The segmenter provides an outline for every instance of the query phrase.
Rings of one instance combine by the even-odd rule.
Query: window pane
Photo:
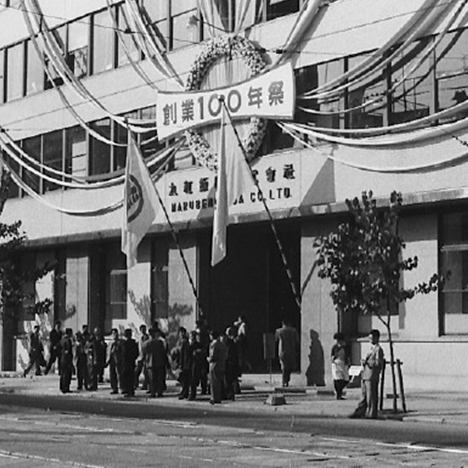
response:
[[[301,121],[310,122],[319,127],[332,128],[339,128],[345,124],[342,124],[343,118],[339,111],[344,108],[344,99],[340,97],[330,99],[310,99],[301,101],[301,105],[312,110],[324,112],[324,114],[315,114],[304,111],[299,111],[297,117]],[[298,76],[298,94],[320,87],[339,76],[343,75],[344,66],[342,60],[337,60],[309,67],[303,70]]]
[[[112,19],[110,15],[107,11],[94,15],[93,28],[93,74],[112,69],[114,66],[114,45],[116,37],[113,27]]]
[[[113,146],[114,153],[113,166],[113,170],[116,171],[121,170],[125,168],[126,157],[127,147]],[[120,125],[115,124],[115,130],[114,132],[115,136],[114,140],[119,143],[127,145],[128,139],[128,130]]]
[[[62,27],[52,31],[52,33],[55,37],[62,51],[64,56],[66,56],[66,27]],[[63,79],[59,75],[54,66],[49,61],[46,57],[45,59],[47,68],[56,86],[59,86],[63,84]],[[49,78],[48,74],[45,74],[45,82],[44,89],[52,89],[53,85]]]
[[[34,137],[23,140],[23,150],[31,157],[37,160],[37,161],[41,161],[41,137]],[[22,180],[37,193],[40,193],[40,180],[39,176],[29,171],[27,171],[23,168]]]
[[[62,170],[63,150],[63,132],[60,130],[43,135],[43,164],[60,171]],[[46,192],[52,190],[60,189],[60,186],[51,182],[44,180],[43,185],[43,191]],[[52,177],[58,177],[56,174]]]
[[[159,0],[158,1],[152,0],[144,0],[142,3],[144,8],[148,14],[153,23],[162,19],[166,19],[167,17],[168,6],[168,2]],[[179,3],[184,3],[180,0],[178,0]],[[176,3],[178,2],[173,2]]]
[[[23,97],[23,92],[24,66],[23,62],[24,54],[24,44],[19,44],[8,49],[7,50],[7,100],[9,101]]]
[[[8,165],[12,170],[14,172],[19,176],[21,171],[21,169],[18,163],[11,158],[6,152],[2,152],[2,157],[4,158]],[[8,198],[15,198],[19,197],[19,192],[20,194],[19,188],[16,183],[12,180],[11,180],[9,189],[8,194]]]
[[[91,136],[90,139],[90,158],[89,165],[90,175],[96,175],[109,173],[111,168],[110,161],[111,152],[109,145]],[[110,119],[105,119],[100,121],[96,122],[91,125],[93,129],[103,136],[110,140],[111,138],[111,126]]]
[[[139,49],[135,41],[135,37],[130,33],[128,34],[121,34],[119,39],[117,43],[118,51],[118,66],[121,66],[129,62],[127,55],[128,52],[132,60],[137,61],[141,59]],[[125,10],[121,5],[118,10],[118,20],[119,26],[121,30],[126,30],[128,26],[125,15]],[[125,48],[122,44],[122,40],[125,42]]]
[[[120,244],[112,244],[106,247],[106,270],[107,274],[106,315],[106,320],[119,319],[125,319],[127,316],[127,278],[126,259],[120,248]]]
[[[436,74],[438,86],[438,97],[437,110],[447,109],[468,99],[468,54],[467,50],[468,36],[468,31],[464,30],[449,34],[443,39],[437,48],[436,55],[441,58],[436,65]],[[466,117],[466,113],[457,116],[456,118]]]
[[[386,71],[382,71],[370,76],[367,80],[365,85],[355,88],[351,88],[348,95],[348,108],[355,108],[356,110],[349,113],[349,128],[359,128],[380,127],[388,124],[386,92],[387,91],[386,78]],[[357,66],[366,59],[367,54],[363,54],[349,59],[349,68],[350,70]],[[368,104],[364,107],[359,107],[365,103]]]
[[[172,21],[173,21],[173,48],[175,49],[191,45],[198,42],[198,28],[194,27],[189,27],[189,21],[190,17],[196,14],[197,10],[195,9],[175,16],[174,14]]]
[[[412,71],[412,69],[420,58],[418,54],[421,50],[427,46],[430,39],[415,44],[413,51],[414,58],[407,54],[402,55],[393,62],[392,79],[392,83],[401,83],[393,93],[390,120],[390,124],[398,124],[422,118],[428,116],[434,108],[433,102],[434,98],[434,88],[431,69],[432,61],[429,59],[424,61],[416,70]],[[411,77],[404,77],[410,73]]]
[[[4,91],[5,83],[4,79],[5,75],[4,76],[5,68],[5,52],[4,50],[0,50],[0,103],[6,102],[5,101]]]
[[[68,35],[68,49],[67,60],[69,66],[77,77],[82,77],[88,75],[89,45],[89,18],[84,18],[80,20],[69,24]]]
[[[44,90],[44,71],[42,63],[38,56],[35,48],[33,43],[30,39],[27,43],[27,66],[26,89],[26,94],[30,94],[38,92]]]
[[[66,131],[67,147],[66,145],[65,168],[66,172],[79,177],[87,177],[87,157],[86,136],[86,132],[82,127],[77,126]]]
[[[468,250],[466,250],[466,246],[468,238],[467,230],[468,220],[468,213],[454,213],[442,216],[442,248],[440,257],[441,273],[445,275],[446,279],[441,294],[441,313],[443,318],[441,333],[446,334],[455,334],[466,333],[468,329]]]
[[[275,18],[287,15],[299,11],[299,0],[269,0],[267,4],[267,20],[271,20]]]

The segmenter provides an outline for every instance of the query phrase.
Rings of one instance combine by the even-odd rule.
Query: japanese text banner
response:
[[[170,137],[179,132],[195,127],[215,122],[220,120],[222,105],[218,97],[223,96],[232,119],[253,117],[292,119],[295,105],[295,84],[292,66],[289,62],[264,74],[255,77],[247,81],[219,89],[196,92],[173,93],[159,92],[157,104],[157,118],[158,136],[160,140]]]

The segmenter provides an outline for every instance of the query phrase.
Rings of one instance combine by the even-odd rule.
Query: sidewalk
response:
[[[280,376],[275,375],[270,379],[270,375],[246,375],[243,379],[240,395],[236,395],[236,401],[223,402],[220,406],[226,411],[262,412],[261,413],[278,412],[288,415],[308,415],[317,417],[340,418],[346,417],[353,412],[360,397],[360,388],[348,388],[345,400],[337,401],[329,388],[306,387],[294,385],[286,389],[278,388]],[[126,398],[122,395],[111,395],[109,382],[101,384],[97,392],[76,391],[76,382],[72,380],[71,393],[64,395],[59,391],[57,375],[23,377],[18,373],[0,373],[0,404],[2,394],[27,395],[33,397],[48,397],[79,401],[110,401],[125,404],[127,410],[132,403],[155,404],[176,407],[204,406],[211,409],[208,396],[199,396],[195,402],[177,399],[179,388],[174,380],[168,380],[168,388],[163,398],[149,399],[145,391],[137,390],[135,398]],[[392,399],[384,400],[384,411],[379,414],[381,418],[394,419],[431,424],[443,424],[468,425],[468,394],[459,392],[455,393],[423,391],[409,391],[406,398],[407,413],[392,414]],[[273,395],[284,395],[285,404],[276,406],[266,402]]]

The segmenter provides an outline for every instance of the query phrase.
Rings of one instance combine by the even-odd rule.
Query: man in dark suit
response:
[[[159,329],[152,328],[149,330],[151,338],[143,344],[142,349],[148,373],[149,381],[149,391],[150,397],[162,397],[165,389],[165,379],[167,368],[168,359],[165,344],[161,338],[161,333]]]
[[[368,412],[372,419],[377,419],[378,397],[378,384],[384,361],[384,353],[379,343],[380,337],[380,331],[375,329],[370,332],[369,336],[372,346],[365,358],[361,362],[362,366],[361,383],[362,397],[354,413],[350,415],[350,418],[364,418]]]
[[[61,340],[60,346],[61,350],[60,357],[60,389],[62,393],[69,393],[73,370],[73,333],[71,328],[67,328],[64,335]]]
[[[50,332],[49,336],[50,346],[50,352],[48,361],[44,373],[47,375],[55,361],[58,361],[60,364],[61,350],[61,342],[63,334],[61,328],[61,321],[57,320],[54,327]],[[59,371],[60,373],[60,366]]]
[[[40,329],[39,325],[34,325],[34,331],[29,334],[29,361],[28,365],[24,371],[23,376],[25,377],[34,365],[36,367],[35,372],[37,376],[41,375],[41,371],[40,367],[45,365],[43,351],[43,347],[40,336]]]
[[[121,381],[120,381],[122,393],[129,397],[134,396],[135,392],[134,380],[135,372],[136,360],[139,354],[137,342],[132,338],[132,330],[128,328],[124,332],[124,338],[121,342],[120,348],[121,350]]]

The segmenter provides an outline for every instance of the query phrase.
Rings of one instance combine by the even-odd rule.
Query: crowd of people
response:
[[[176,345],[169,350],[168,342],[157,321],[149,328],[143,324],[139,327],[138,341],[134,339],[132,329],[128,328],[121,333],[117,328],[112,328],[110,340],[106,341],[98,327],[91,332],[86,324],[74,334],[70,327],[62,331],[61,321],[57,321],[49,336],[49,357],[46,363],[39,325],[35,326],[29,337],[29,362],[23,373],[25,377],[35,367],[35,375],[47,374],[56,362],[60,377],[60,389],[64,394],[71,391],[72,376],[76,375],[76,390],[97,391],[99,383],[104,382],[104,369],[108,367],[108,374],[112,394],[120,393],[128,397],[134,396],[137,388],[141,387],[151,397],[162,397],[167,388],[166,379],[169,369],[176,375],[181,387],[179,399],[195,400],[198,386],[202,395],[211,395],[210,401],[213,405],[225,399],[233,401],[240,390],[239,381],[243,369],[250,368],[247,356],[248,339],[246,319],[241,316],[222,333],[209,329],[204,320],[198,320],[196,329],[189,332],[183,327],[178,328]]]

